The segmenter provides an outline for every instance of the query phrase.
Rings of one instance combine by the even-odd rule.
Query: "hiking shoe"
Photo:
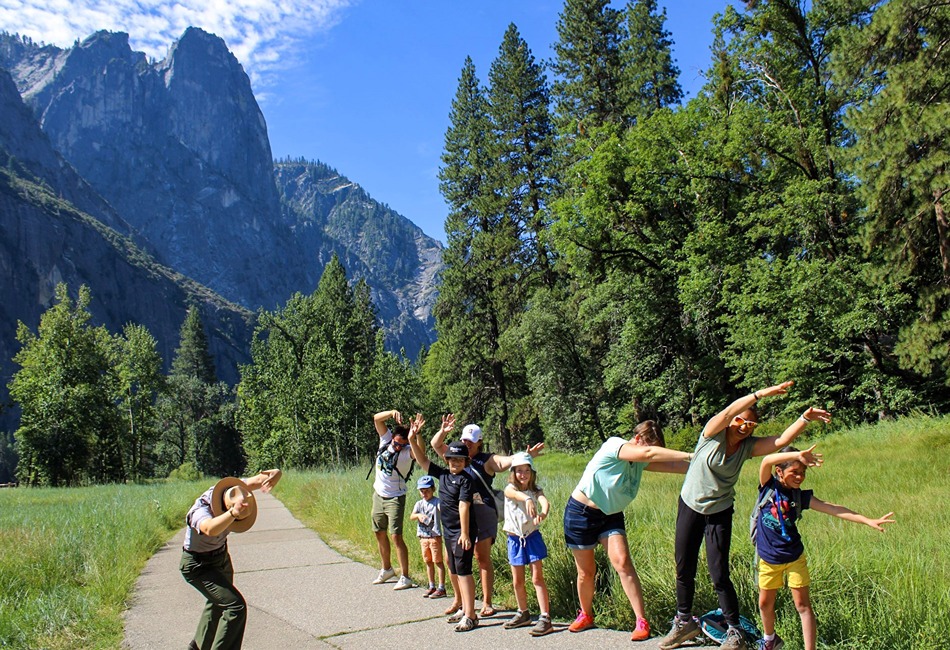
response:
[[[433,586],[429,586],[423,593],[422,591],[422,597],[425,598],[429,598],[436,590],[437,589]]]
[[[387,569],[381,569],[376,579],[371,584],[381,584],[386,582],[391,579],[395,576],[395,572],[393,568]]]
[[[554,629],[550,619],[550,616],[546,614],[542,614],[535,625],[530,631],[531,636],[543,636],[553,631]]]
[[[528,626],[532,624],[530,613],[527,611],[519,611],[515,615],[503,624],[503,629],[511,629]]]
[[[465,617],[463,608],[459,608],[456,612],[449,616],[446,622],[451,624],[459,623]]]
[[[681,620],[679,616],[675,616],[672,625],[671,629],[667,635],[660,640],[659,647],[662,650],[669,650],[680,647],[680,645],[698,636],[702,633],[697,621],[692,617],[687,621]]]
[[[474,629],[478,626],[478,620],[463,616],[455,628],[455,632],[465,632],[470,631]]]
[[[650,636],[650,627],[648,621],[644,619],[638,618],[635,629],[632,633],[631,640],[634,641],[640,641],[648,639]]]
[[[417,587],[407,576],[404,575],[399,578],[393,589],[396,590],[403,590]]]
[[[579,632],[595,627],[594,617],[581,610],[580,609],[574,622],[568,628],[570,632]]]
[[[447,597],[447,593],[445,588],[435,588],[427,597],[431,599],[435,599]]]
[[[726,638],[720,646],[720,650],[749,650],[743,633],[737,628],[733,627],[729,627],[726,634]]]
[[[760,648],[762,650],[782,650],[784,647],[784,642],[776,633],[774,637],[771,641],[762,641]]]

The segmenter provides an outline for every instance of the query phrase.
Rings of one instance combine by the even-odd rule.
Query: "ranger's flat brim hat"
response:
[[[213,516],[219,516],[229,509],[229,505],[226,501],[227,494],[230,489],[236,487],[240,488],[245,496],[245,501],[248,505],[244,515],[240,518],[235,520],[228,529],[230,532],[239,533],[245,532],[253,526],[256,520],[258,510],[256,498],[253,493],[241,479],[234,477],[227,477],[220,480],[213,488],[211,502],[211,508]]]

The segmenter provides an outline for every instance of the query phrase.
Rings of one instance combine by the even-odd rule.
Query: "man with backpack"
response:
[[[400,590],[415,587],[408,574],[409,566],[408,549],[403,538],[403,524],[408,480],[411,474],[414,461],[408,439],[410,427],[403,424],[401,413],[395,410],[378,412],[374,417],[374,425],[379,437],[379,446],[374,465],[375,473],[372,513],[373,530],[377,541],[382,567],[373,584],[383,584],[396,576],[391,561],[392,548],[394,545],[401,574],[393,589]],[[394,424],[391,429],[386,423],[391,420]]]

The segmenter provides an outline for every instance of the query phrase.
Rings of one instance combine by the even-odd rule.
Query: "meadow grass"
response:
[[[805,511],[801,526],[812,579],[811,595],[817,618],[820,648],[911,650],[937,647],[948,631],[950,604],[950,508],[946,508],[950,444],[950,417],[935,418],[922,416],[832,433],[817,440],[827,464],[809,471],[804,489],[814,489],[816,496],[875,518],[893,510],[897,521],[884,533],[819,513]],[[294,514],[343,554],[374,566],[379,562],[369,517],[372,486],[363,469],[287,473],[275,492]],[[637,499],[626,511],[629,545],[643,586],[649,619],[660,632],[675,610],[675,579],[673,555],[676,503],[683,477],[647,472]],[[561,524],[564,506],[590,457],[550,453],[535,460],[540,482],[553,505],[552,514],[541,528],[550,554],[543,564],[554,616],[570,620],[577,611],[574,561],[564,542]],[[758,458],[748,462],[738,483],[731,566],[743,613],[758,622],[757,596],[753,566],[754,551],[748,537],[748,515],[757,497]],[[623,591],[605,556],[598,550],[598,575],[595,612],[599,626],[629,629],[636,623]],[[789,648],[801,648],[800,620],[787,591],[780,593],[777,606],[777,629]],[[514,607],[505,546],[500,539],[491,552],[496,570],[496,604]],[[701,557],[694,611],[700,614],[719,607]],[[406,519],[406,533],[413,579],[421,582],[425,576],[413,524]],[[407,503],[407,513],[419,495],[411,489]],[[494,487],[502,487],[508,477],[497,477]]]
[[[116,485],[76,488],[39,489],[21,488],[0,490],[0,647],[30,649],[93,649],[120,648],[123,636],[123,613],[135,582],[147,559],[167,540],[171,532],[182,527],[184,514],[208,482],[193,483],[179,482],[145,485]]]

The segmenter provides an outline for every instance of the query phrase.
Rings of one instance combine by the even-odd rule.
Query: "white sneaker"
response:
[[[371,584],[381,584],[386,582],[391,579],[395,576],[395,572],[393,568],[387,569],[381,569],[376,579]]]
[[[416,587],[416,586],[407,576],[403,575],[399,579],[393,589],[396,590],[401,590],[408,589]]]

